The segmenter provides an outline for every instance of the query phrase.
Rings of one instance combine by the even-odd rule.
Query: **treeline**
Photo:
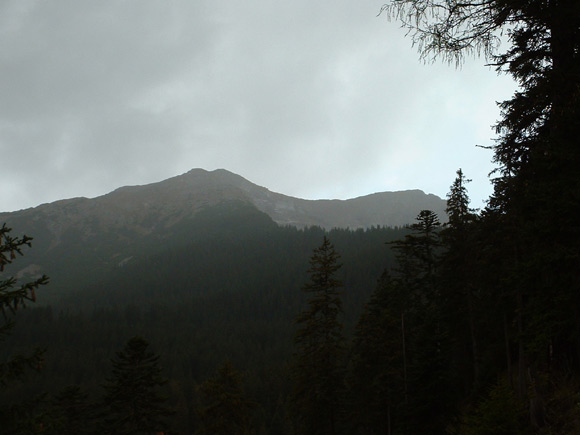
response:
[[[55,394],[69,386],[78,385],[92,398],[98,397],[109,372],[110,360],[130,336],[144,336],[160,356],[164,375],[168,380],[169,403],[175,412],[171,418],[173,429],[181,433],[190,433],[196,429],[196,389],[228,360],[242,373],[247,394],[255,403],[253,425],[264,433],[285,433],[287,398],[290,387],[288,364],[293,351],[292,338],[294,320],[306,298],[300,290],[307,278],[308,258],[326,233],[341,250],[345,264],[341,276],[349,290],[344,296],[346,309],[344,320],[347,330],[351,331],[383,268],[393,260],[388,243],[403,236],[408,229],[374,228],[366,230],[336,230],[281,228],[262,221],[244,222],[234,219],[240,208],[227,210],[230,226],[213,237],[195,240],[127,265],[97,284],[79,289],[67,302],[59,305],[29,308],[18,312],[17,325],[8,341],[1,345],[6,355],[23,353],[36,346],[47,348],[42,375],[31,377],[30,382],[11,386],[3,396],[4,404],[32,397],[43,391]],[[224,214],[224,206],[210,213]],[[40,294],[50,292],[50,287]]]

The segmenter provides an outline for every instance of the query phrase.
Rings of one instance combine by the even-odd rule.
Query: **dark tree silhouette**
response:
[[[512,373],[512,353],[517,365],[517,396],[529,402],[530,420],[538,431],[548,425],[545,395],[553,392],[554,385],[541,382],[543,372],[559,371],[564,377],[579,370],[580,364],[580,278],[578,271],[580,236],[577,218],[580,214],[580,148],[577,141],[580,136],[580,2],[576,0],[468,0],[463,2],[442,0],[391,0],[383,9],[392,17],[398,18],[409,31],[424,58],[441,56],[445,59],[460,62],[465,54],[483,54],[497,70],[512,75],[519,87],[512,98],[500,104],[502,115],[496,126],[498,137],[493,148],[493,161],[499,165],[493,177],[494,192],[482,216],[488,245],[484,247],[486,270],[478,275],[498,274],[497,288],[501,290],[508,372]],[[502,34],[508,48],[500,52],[498,42]],[[516,341],[516,353],[510,350],[510,336]]]
[[[403,330],[400,295],[395,283],[386,270],[377,283],[377,287],[356,325],[352,349],[351,372],[349,378],[349,404],[347,414],[353,425],[368,434],[392,434],[397,425],[398,411],[405,402],[405,376]]]
[[[166,417],[171,414],[165,404],[166,399],[160,394],[159,389],[167,382],[161,375],[161,369],[158,362],[160,357],[148,350],[149,342],[141,337],[132,337],[126,344],[123,350],[117,353],[112,362],[112,368],[111,377],[104,386],[106,393],[103,400],[105,410],[103,420],[101,424],[104,432],[114,434],[150,434],[167,430]]]
[[[341,416],[344,391],[344,344],[343,327],[339,317],[342,312],[342,303],[340,295],[341,282],[334,276],[341,266],[338,262],[339,255],[325,235],[322,245],[315,249],[310,261],[310,281],[302,288],[309,296],[307,309],[300,313],[296,321],[299,327],[295,335],[296,352],[294,356],[293,373],[294,388],[292,398],[292,411],[301,433],[314,434],[338,434],[338,422]]]
[[[67,435],[79,435],[91,433],[94,428],[94,405],[88,402],[89,395],[78,385],[74,385],[65,388],[56,395],[52,401],[53,413],[58,434]]]
[[[10,236],[11,229],[4,224],[0,229],[0,308],[2,320],[0,324],[0,340],[9,334],[14,325],[12,315],[20,308],[25,306],[27,302],[36,302],[36,291],[39,287],[48,283],[48,277],[44,276],[30,282],[20,284],[15,277],[5,277],[4,272],[6,266],[11,264],[19,255],[23,255],[22,250],[24,246],[30,247],[32,238],[25,235],[21,238]],[[29,356],[17,355],[5,361],[0,361],[0,385],[5,385],[10,382],[22,378],[27,369],[40,370],[43,365],[43,358],[44,350],[37,349]]]
[[[201,384],[198,389],[201,404],[197,411],[200,423],[195,433],[199,435],[246,435],[251,433],[251,412],[256,405],[245,397],[242,386],[242,376],[229,361],[219,368],[214,376]]]
[[[480,288],[475,277],[477,273],[478,255],[478,242],[475,236],[478,217],[474,210],[469,207],[470,201],[466,186],[471,180],[466,178],[460,168],[447,196],[447,205],[446,212],[449,218],[441,233],[441,239],[445,248],[441,255],[439,268],[442,310],[446,318],[446,322],[450,327],[454,351],[453,364],[458,381],[462,383],[463,394],[469,394],[478,388],[480,383],[480,355],[477,325],[477,314],[480,309],[477,305],[477,299]]]

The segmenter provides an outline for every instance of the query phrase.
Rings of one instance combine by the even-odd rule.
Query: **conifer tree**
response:
[[[440,223],[436,214],[429,210],[422,210],[418,215],[415,223],[409,226],[410,232],[404,239],[391,243],[396,252],[397,267],[395,267],[394,286],[400,306],[401,326],[404,348],[403,359],[405,403],[402,408],[404,431],[411,433],[439,433],[442,429],[450,404],[450,400],[447,394],[449,390],[448,332],[442,316],[440,289],[437,276],[441,246],[439,233]]]
[[[412,297],[421,299],[423,304],[428,301],[433,301],[436,296],[436,273],[438,262],[438,257],[441,245],[439,233],[441,225],[436,213],[430,210],[423,210],[416,216],[416,222],[409,226],[410,233],[406,235],[404,239],[392,242],[393,248],[396,252],[397,266],[396,270],[398,277],[408,289]]]
[[[315,249],[310,261],[310,281],[302,288],[309,296],[307,309],[299,314],[296,321],[298,328],[294,340],[296,348],[293,364],[293,393],[291,399],[291,409],[300,433],[311,434],[340,434],[339,425],[342,411],[344,392],[344,359],[345,353],[343,327],[339,317],[342,312],[342,303],[340,294],[341,282],[335,275],[342,265],[337,262],[341,258],[325,235],[322,245]]]
[[[36,301],[36,291],[39,287],[48,283],[48,278],[44,275],[32,281],[20,284],[15,277],[6,275],[5,270],[17,257],[23,255],[23,248],[31,245],[32,238],[25,235],[20,238],[11,236],[12,229],[3,224],[0,231],[0,343],[10,334],[14,324],[13,318],[17,311],[22,308],[28,303]],[[13,430],[16,434],[20,429],[28,427],[36,430],[39,426],[38,405],[43,399],[41,394],[37,398],[16,403],[12,402],[10,407],[0,409],[0,426],[7,434]],[[45,350],[37,348],[27,355],[16,355],[5,358],[3,354],[0,363],[0,388],[4,389],[11,383],[23,379],[29,370],[39,371],[43,368]]]
[[[94,423],[93,405],[88,402],[88,394],[83,391],[79,385],[74,385],[65,388],[53,398],[52,402],[54,417],[57,421],[56,427],[58,428],[57,432],[62,435],[77,435],[88,434],[92,432]]]
[[[441,232],[441,239],[444,246],[440,260],[439,269],[442,311],[453,335],[454,357],[452,363],[463,384],[463,394],[467,395],[478,387],[480,379],[480,362],[476,315],[478,286],[476,284],[478,254],[475,222],[477,218],[475,211],[468,206],[470,202],[466,186],[471,181],[464,176],[463,172],[460,168],[447,196],[447,209],[448,221]]]
[[[396,430],[400,409],[405,403],[404,378],[404,363],[403,359],[405,347],[403,340],[403,325],[401,321],[401,303],[396,285],[386,270],[379,280],[375,291],[366,305],[356,326],[352,349],[352,360],[349,381],[349,418],[356,427],[368,434],[392,434]]]
[[[198,389],[201,395],[200,400],[201,404],[197,411],[200,423],[196,431],[196,435],[247,435],[251,433],[251,412],[256,405],[245,397],[242,386],[242,377],[240,372],[236,370],[231,363],[227,362],[219,368],[214,376],[201,384]]]
[[[104,409],[104,417],[101,423],[102,428],[106,433],[115,434],[151,434],[166,431],[168,427],[166,417],[171,413],[165,405],[166,399],[159,393],[159,388],[166,384],[166,380],[162,377],[159,362],[159,357],[149,350],[149,342],[143,338],[137,336],[128,340],[123,350],[117,353],[112,362],[112,368],[111,377],[104,386],[106,393],[103,399]]]
[[[23,255],[23,246],[31,246],[32,238],[25,235],[21,238],[10,236],[11,229],[4,224],[0,229],[0,309],[2,320],[0,324],[0,341],[9,334],[14,325],[12,315],[20,308],[24,307],[27,302],[36,302],[36,291],[39,287],[48,283],[48,277],[44,276],[30,282],[20,284],[15,277],[6,277],[4,273],[5,267],[11,264],[19,255]],[[0,386],[4,386],[10,382],[22,378],[27,369],[38,370],[42,368],[44,351],[37,349],[28,356],[17,356],[4,361],[0,361]]]
[[[466,185],[472,181],[466,178],[461,168],[456,171],[456,176],[447,196],[447,203],[446,212],[448,216],[448,221],[444,226],[447,228],[452,228],[455,232],[445,237],[452,237],[456,239],[462,238],[469,225],[476,217],[475,210],[470,208],[470,201]],[[457,232],[461,229],[462,233]]]

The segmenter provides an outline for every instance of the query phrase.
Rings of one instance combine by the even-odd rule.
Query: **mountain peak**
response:
[[[139,233],[149,233],[153,227],[160,225],[168,227],[205,208],[232,200],[247,202],[267,214],[280,225],[291,225],[299,227],[320,226],[329,229],[336,228],[366,228],[372,226],[401,226],[412,223],[421,209],[430,209],[437,213],[441,220],[445,220],[445,201],[434,195],[428,195],[419,190],[412,190],[396,192],[381,192],[346,200],[307,200],[276,193],[252,183],[241,176],[224,169],[207,170],[200,168],[195,168],[181,175],[147,185],[121,187],[105,195],[93,199],[81,198],[61,201],[18,212],[2,214],[1,219],[23,215],[31,216],[40,213],[54,220],[63,219],[69,223],[86,221],[97,222],[103,227],[131,226]]]

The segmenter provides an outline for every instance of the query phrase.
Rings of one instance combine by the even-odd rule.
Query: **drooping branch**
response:
[[[518,12],[499,6],[498,0],[489,0],[469,2],[459,2],[451,0],[393,0],[383,6],[379,14],[385,13],[388,18],[400,21],[403,28],[409,30],[407,34],[411,36],[413,45],[417,47],[423,61],[433,61],[440,57],[446,62],[455,63],[457,67],[463,62],[466,55],[484,56],[487,61],[494,60],[501,41],[502,32],[507,25],[516,25],[518,18]]]

